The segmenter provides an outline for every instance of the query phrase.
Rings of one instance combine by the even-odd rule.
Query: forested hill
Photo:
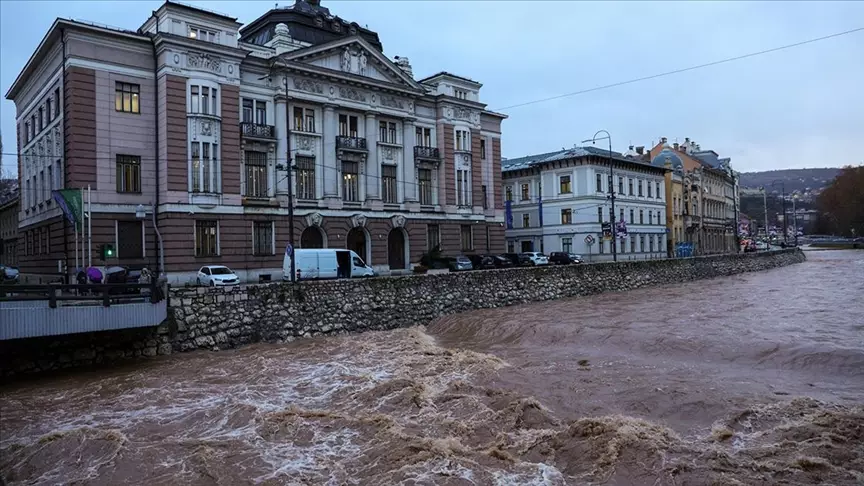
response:
[[[757,188],[770,185],[775,181],[783,181],[787,194],[796,191],[802,193],[816,190],[818,192],[837,176],[840,170],[839,168],[814,168],[812,169],[792,169],[744,173],[740,173],[740,186],[744,188]],[[775,187],[779,190],[780,183],[778,182]]]

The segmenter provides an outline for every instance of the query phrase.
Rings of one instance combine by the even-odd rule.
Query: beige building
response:
[[[679,206],[682,211],[683,221],[683,239],[676,240],[693,244],[695,254],[731,253],[739,250],[735,236],[735,231],[739,201],[737,176],[731,168],[730,158],[720,158],[718,154],[712,150],[702,150],[699,145],[687,138],[684,144],[670,143],[664,137],[650,152],[653,165],[663,166],[670,165],[679,172],[682,182],[682,193],[683,204]],[[674,226],[669,226],[670,232],[674,232]]]
[[[90,188],[92,195],[92,252],[104,244],[116,245],[117,256],[99,264],[155,267],[160,249],[149,212],[155,207],[170,281],[191,281],[201,264],[226,264],[247,280],[281,279],[283,255],[288,244],[288,211],[293,205],[295,247],[351,248],[380,272],[406,271],[434,246],[448,254],[504,251],[504,209],[500,187],[501,115],[485,109],[479,82],[444,71],[424,78],[415,77],[407,57],[385,57],[378,33],[336,16],[315,0],[298,0],[293,6],[272,9],[245,26],[230,17],[178,3],[165,2],[139,25],[126,30],[58,18],[6,95],[16,103],[22,192],[20,230],[27,237],[18,245],[23,272],[55,272],[58,260],[74,268],[72,229],[51,197],[51,189]],[[144,219],[135,216],[141,205],[149,214]],[[288,173],[293,163],[293,183],[289,192]]]

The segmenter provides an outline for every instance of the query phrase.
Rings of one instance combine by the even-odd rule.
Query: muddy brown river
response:
[[[187,353],[129,365],[119,369],[83,372],[6,385],[0,389],[0,475],[7,484],[379,485],[788,484],[864,485],[864,251],[810,251],[806,263],[769,271],[668,286],[460,314],[432,322],[428,327],[307,340],[286,344],[258,344],[231,351]]]

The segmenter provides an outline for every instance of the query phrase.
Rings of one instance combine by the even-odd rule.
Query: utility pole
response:
[[[290,126],[291,120],[288,99],[288,80],[287,71],[283,77],[284,83],[286,100],[285,104],[286,130],[286,159],[289,206],[288,204],[288,214],[289,220],[288,224],[289,234],[289,244],[291,248],[290,269],[290,281],[296,284],[296,248],[294,242],[294,205],[293,182],[293,172],[294,168],[293,164],[291,148],[291,130]]]
[[[614,182],[613,159],[612,151],[611,136],[607,130],[598,130],[591,139],[583,140],[582,143],[586,143],[590,140],[594,145],[599,140],[607,139],[608,143],[609,175],[609,180],[608,180],[611,205],[611,212],[610,219],[612,234],[612,248],[613,262],[617,262],[617,233],[615,215],[615,197]],[[597,135],[603,133],[607,136],[598,139]],[[603,244],[601,240],[600,244]]]
[[[797,218],[796,203],[797,197],[793,195],[792,201],[793,203],[793,223],[794,239],[794,243],[797,248],[798,245],[798,239]]]
[[[768,239],[768,225],[767,202],[767,190],[764,186],[762,188],[763,192],[763,196],[764,218],[764,228],[766,240]]]

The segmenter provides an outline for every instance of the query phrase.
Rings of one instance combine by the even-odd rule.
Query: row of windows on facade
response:
[[[219,224],[217,220],[195,220],[195,257],[211,257],[220,255]],[[252,226],[252,243],[253,255],[262,256],[275,255],[275,223],[271,221],[255,221]],[[474,229],[471,224],[460,225],[460,241],[462,250],[467,251],[474,249]],[[441,245],[439,225],[427,224],[427,252]],[[489,235],[487,226],[487,240]]]
[[[637,194],[639,197],[643,197],[643,181],[647,190],[647,197],[652,198],[661,199],[662,195],[659,182],[655,182],[653,192],[651,181],[636,180]],[[572,180],[570,175],[561,175],[559,178],[559,195],[572,194],[573,190]],[[529,183],[522,183],[520,186],[520,200],[525,201],[530,200],[531,196]],[[596,176],[596,187],[597,192],[603,192],[603,175],[598,173]],[[513,201],[513,186],[507,186],[505,190],[505,200],[509,201]],[[628,190],[627,195],[634,196],[634,179],[628,177]],[[618,177],[618,194],[624,195],[624,177]],[[541,193],[541,185],[539,181],[537,183],[537,194]],[[607,185],[607,192],[611,192],[611,185]]]
[[[630,235],[618,242],[617,252],[622,253],[626,253],[629,246],[629,253],[651,253],[656,251],[663,251],[663,235],[655,234],[647,235]],[[597,245],[599,254],[611,253],[611,242],[604,241],[603,234],[598,232],[597,239],[598,243]],[[573,253],[573,238],[569,237],[562,237],[560,240],[560,251],[568,253]],[[533,241],[522,241],[521,248],[521,252],[535,251],[533,248]],[[511,253],[515,251],[515,242],[511,240],[507,242],[507,251]],[[544,244],[541,239],[540,251],[545,252]]]
[[[649,210],[647,213],[647,224],[645,221],[645,211],[640,209],[638,214],[639,216],[638,224],[658,225],[665,224],[661,221],[662,213],[659,211],[653,211]],[[561,209],[560,216],[560,224],[565,225],[573,223],[573,210],[569,208]],[[604,220],[604,209],[601,207],[597,207],[598,221],[600,223],[611,221],[613,215],[611,207],[609,209],[609,219]],[[530,214],[524,213],[522,216],[522,228],[527,228],[531,227]],[[620,209],[618,221],[629,221],[625,219],[625,209]],[[635,211],[631,208],[629,211],[630,218],[629,223],[636,224],[634,219]]]
[[[29,178],[24,181],[24,188],[22,196],[22,207],[26,210],[42,204],[50,204],[52,197],[52,191],[62,188],[62,173],[61,162],[58,158],[53,164],[49,164],[39,171],[38,176],[34,174]]]
[[[24,143],[25,145],[35,139],[37,135],[50,125],[50,123],[60,115],[60,106],[61,102],[60,93],[60,89],[56,88],[53,94],[48,96],[43,103],[38,106],[31,115],[29,120],[24,121]]]

